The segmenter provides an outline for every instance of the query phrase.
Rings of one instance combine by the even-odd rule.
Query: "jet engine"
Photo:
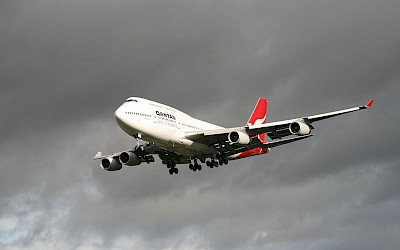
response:
[[[139,165],[141,162],[141,158],[140,160],[139,156],[134,153],[130,152],[124,152],[120,154],[119,159],[121,163],[126,165],[131,166]]]
[[[250,139],[248,135],[248,134],[245,133],[240,131],[233,131],[228,134],[228,139],[230,143],[236,143],[240,144],[245,145],[250,143]]]
[[[109,171],[113,171],[120,170],[122,168],[122,164],[116,159],[112,157],[108,157],[101,160],[100,166],[105,170]]]
[[[301,135],[306,135],[310,134],[311,130],[310,126],[306,124],[303,122],[299,121],[295,121],[289,125],[289,130],[292,134]]]

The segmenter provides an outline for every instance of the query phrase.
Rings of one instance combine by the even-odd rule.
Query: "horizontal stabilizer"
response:
[[[103,158],[102,153],[103,152],[98,152],[93,159],[94,160],[98,159]]]

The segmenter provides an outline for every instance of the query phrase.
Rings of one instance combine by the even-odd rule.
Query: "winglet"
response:
[[[372,105],[374,101],[374,99],[371,99],[367,105],[364,107],[370,108]]]
[[[94,160],[102,157],[102,152],[98,152],[93,159]]]

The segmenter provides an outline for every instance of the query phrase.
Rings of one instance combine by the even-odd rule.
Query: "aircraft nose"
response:
[[[117,122],[122,121],[124,115],[124,111],[123,111],[122,107],[120,107],[115,111],[114,116],[114,117]]]

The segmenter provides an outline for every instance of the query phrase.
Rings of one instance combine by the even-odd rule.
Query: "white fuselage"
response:
[[[201,154],[216,154],[217,152],[214,148],[203,144],[197,143],[184,137],[186,132],[196,132],[206,130],[221,129],[222,127],[196,119],[172,107],[142,98],[131,97],[115,111],[115,119],[124,132],[132,136],[141,138],[146,141],[155,143],[160,147],[166,150],[174,152],[178,154],[189,156],[193,156]]]

